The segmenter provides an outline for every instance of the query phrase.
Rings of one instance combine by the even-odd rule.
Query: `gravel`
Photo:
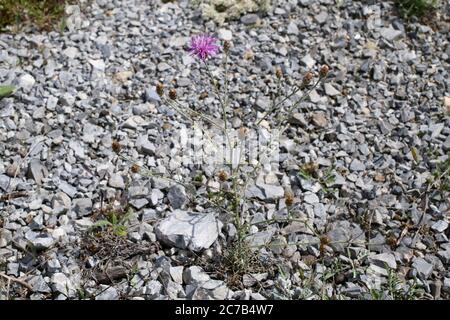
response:
[[[449,299],[450,295],[449,218],[449,194],[442,186],[446,174],[440,170],[450,151],[450,111],[448,18],[441,16],[434,27],[398,18],[390,2],[342,1],[338,7],[332,0],[275,1],[266,13],[249,10],[242,14],[228,11],[219,15],[238,18],[220,24],[201,16],[187,1],[115,1],[95,0],[67,6],[65,32],[40,32],[27,26],[16,34],[0,33],[0,84],[15,84],[16,92],[0,101],[0,272],[25,280],[31,290],[13,281],[8,290],[0,278],[0,298],[28,299],[197,299],[320,299],[324,297],[344,299],[374,298],[372,294],[393,298],[386,284],[393,273],[406,289],[417,279],[417,298]],[[257,176],[249,178],[243,196],[242,221],[250,233],[245,239],[255,257],[277,269],[243,271],[239,289],[233,287],[216,267],[238,236],[233,217],[212,205],[231,184],[217,180],[219,165],[186,163],[181,146],[186,137],[183,128],[191,128],[191,123],[166,106],[154,89],[157,81],[176,88],[181,102],[220,121],[220,106],[207,84],[203,67],[186,52],[190,35],[202,32],[214,34],[222,40],[232,40],[229,87],[233,127],[249,126],[272,106],[271,95],[275,89],[274,68],[280,65],[287,83],[300,83],[308,70],[316,74],[321,64],[330,65],[330,74],[289,117],[289,126],[283,134],[277,166],[262,168]],[[93,229],[100,233],[95,251],[87,232],[111,210],[121,217],[127,212],[126,236],[118,237],[106,227]],[[104,259],[134,281],[117,279],[105,284],[88,275],[102,271]],[[273,126],[273,116],[260,123],[267,134]],[[110,148],[113,140],[120,141],[122,158]],[[212,74],[218,75],[219,57],[210,60]],[[307,177],[299,174],[299,169],[314,164]],[[285,106],[296,101],[300,95],[293,95]],[[290,206],[285,197],[292,193],[294,200]],[[253,169],[246,164],[241,170],[248,173]],[[33,247],[33,258],[27,253]]]

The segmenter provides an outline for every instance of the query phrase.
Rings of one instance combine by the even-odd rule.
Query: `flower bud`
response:
[[[169,94],[169,98],[173,100],[176,100],[177,98],[177,93],[175,89],[170,89]]]
[[[138,173],[140,170],[140,166],[138,164],[134,163],[131,167],[132,168],[130,168],[133,173]]]
[[[241,127],[238,131],[238,137],[240,140],[244,140],[245,139],[247,135],[249,130],[247,129],[249,128]]]
[[[275,74],[278,79],[281,79],[283,75],[282,69],[279,67],[278,66],[275,70]]]
[[[327,65],[323,65],[320,70],[319,73],[320,77],[323,78],[327,76],[329,71],[329,67]]]
[[[291,206],[293,205],[294,201],[294,195],[291,191],[287,191],[285,194],[285,202],[286,206],[290,207]]]
[[[164,88],[163,84],[159,83],[156,86],[156,91],[159,96],[162,97],[164,93]]]
[[[303,80],[302,85],[305,86],[310,84],[313,78],[313,73],[311,72],[307,72],[304,77]]]
[[[119,153],[121,150],[121,144],[118,142],[120,141],[114,140],[112,142],[112,150],[117,153]]]
[[[228,53],[231,47],[231,42],[227,40],[225,41],[224,42],[223,48],[225,53]]]
[[[228,176],[226,172],[222,170],[220,172],[219,170],[218,177],[221,182],[222,182],[226,181],[228,178]]]

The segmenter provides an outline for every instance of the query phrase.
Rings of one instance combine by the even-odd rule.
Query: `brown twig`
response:
[[[8,280],[9,281],[15,282],[20,284],[28,289],[28,290],[33,291],[33,290],[32,286],[23,280],[22,280],[19,278],[12,277],[7,275],[3,273],[0,273],[0,276]]]
[[[28,195],[29,194],[25,191],[17,191],[15,192],[6,193],[6,194],[0,196],[0,201],[8,201],[15,198],[24,197]]]

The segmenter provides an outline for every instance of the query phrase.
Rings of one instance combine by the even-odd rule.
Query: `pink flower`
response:
[[[196,55],[199,59],[204,60],[211,56],[215,55],[219,47],[216,43],[217,39],[209,35],[203,34],[204,35],[199,35],[191,37],[190,41],[189,50],[191,54]]]

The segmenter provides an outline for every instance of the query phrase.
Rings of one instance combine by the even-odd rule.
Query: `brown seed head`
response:
[[[314,76],[312,72],[307,72],[304,77],[303,80],[303,86],[309,85],[311,82]]]
[[[231,47],[231,42],[227,40],[228,41],[224,41],[224,46],[223,44],[224,52],[227,53],[228,53]]]
[[[320,77],[323,78],[327,76],[329,71],[329,67],[327,65],[323,65],[320,70],[319,73]]]
[[[140,166],[138,164],[134,163],[131,167],[132,168],[130,168],[133,173],[138,173],[140,170]]]
[[[159,96],[162,97],[164,93],[164,85],[162,83],[158,83],[156,86],[156,91]]]
[[[292,206],[294,202],[294,194],[292,192],[288,191],[285,194],[285,202],[288,207]]]
[[[278,66],[275,70],[275,74],[278,79],[281,79],[283,75],[282,69],[279,67]]]
[[[324,235],[320,237],[320,243],[322,246],[330,244],[331,240],[327,235]]]
[[[222,170],[220,172],[219,170],[218,177],[221,182],[222,182],[226,181],[228,178],[228,176],[226,172]]]
[[[112,142],[112,150],[117,153],[119,153],[121,150],[121,144],[118,142],[120,141],[114,140]]]
[[[241,140],[245,139],[248,133],[249,129],[245,127],[241,127],[238,131],[238,138]]]
[[[173,100],[176,100],[177,98],[177,93],[175,89],[170,89],[169,94],[169,98]]]

